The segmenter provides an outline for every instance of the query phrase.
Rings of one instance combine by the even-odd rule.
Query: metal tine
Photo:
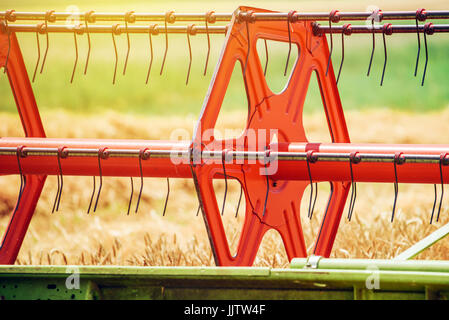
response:
[[[59,173],[57,176],[58,183],[58,187],[56,195],[53,206],[52,213],[56,212],[59,210],[59,206],[62,193],[63,183],[63,177],[61,163],[60,158],[61,160],[63,149],[65,148],[58,148],[57,157],[57,158]]]
[[[422,80],[421,85],[422,86],[424,85],[424,81],[425,79],[428,62],[428,52],[427,39],[426,35],[432,35],[434,32],[433,24],[431,23],[426,23],[424,26],[424,33],[423,31],[424,36],[425,54],[426,60],[425,58],[425,63]]]
[[[393,160],[394,166],[394,172],[395,176],[394,189],[395,194],[394,196],[394,200],[392,212],[391,222],[393,222],[395,213],[396,206],[398,195],[398,182],[397,165],[403,165],[401,164],[405,163],[405,159],[402,155],[402,153],[396,153],[394,157],[394,162]]]
[[[289,63],[290,56],[291,52],[291,36],[290,23],[293,22],[294,16],[294,15],[296,12],[295,10],[291,10],[288,14],[287,19],[287,30],[288,32],[289,48],[286,63],[284,71],[284,76],[286,76]]]
[[[270,150],[266,150],[265,154],[264,163],[264,167],[266,179],[266,194],[264,204],[263,212],[262,216],[264,217],[265,215],[268,201],[269,191],[269,187],[270,185],[268,176],[267,165],[268,164],[270,163]]]
[[[269,58],[268,49],[267,41],[268,40],[264,39],[265,51],[266,56],[266,60],[264,70],[264,76],[266,76],[267,69],[268,65]]]
[[[359,156],[357,156],[357,152],[355,152],[350,154],[349,161],[351,180],[351,185],[352,189],[350,203],[348,211],[348,220],[351,221],[352,216],[355,205],[356,197],[357,195],[356,182],[354,182],[353,169],[353,164],[358,164],[361,160]]]
[[[99,187],[93,212],[96,212],[97,207],[101,191],[102,187],[102,176],[101,161],[102,157],[103,159],[107,159],[108,155],[106,152],[106,148],[100,148],[98,152],[98,158],[99,176],[99,180],[100,182]]]
[[[133,193],[134,193],[133,179],[134,178],[130,177],[131,185],[131,193],[128,206],[127,215],[129,215],[130,210],[132,202]]]
[[[419,32],[418,18],[415,19],[416,26],[416,30],[418,45],[418,49],[415,66],[414,76],[416,77],[417,75],[418,66],[419,62],[420,52],[421,48],[421,44]]]
[[[383,83],[385,72],[387,61],[387,55],[386,42],[385,35],[391,35],[392,33],[392,25],[391,23],[387,23],[383,25],[382,30],[383,41],[384,49],[384,61],[382,75],[380,85],[381,87],[383,84]]]
[[[18,146],[16,152],[17,162],[19,171],[20,179],[20,185],[18,198],[17,203],[15,208],[14,213],[16,212],[19,206],[22,196],[24,188],[25,188],[26,180],[25,176],[23,175],[22,166],[21,168],[20,158],[25,156],[27,155],[23,153],[23,150],[24,146]]]
[[[223,216],[224,214],[226,200],[228,188],[227,177],[225,166],[226,156],[227,151],[225,148],[222,152],[222,165],[224,178],[225,184],[224,198],[223,199],[221,215]]]
[[[48,26],[48,22],[54,22],[56,21],[56,17],[54,15],[54,10],[49,10],[51,11],[47,11],[45,15],[45,25],[46,45],[46,50],[45,50],[43,59],[40,71],[41,75],[42,74],[45,64],[49,48],[49,43]]]
[[[79,33],[81,29],[79,24],[78,26],[74,28],[73,33],[74,37],[75,51],[75,61],[71,77],[70,83],[73,83],[73,81],[77,65],[78,59],[78,47],[76,35],[78,31]]]
[[[423,8],[416,10],[416,15],[415,20],[417,37],[418,45],[418,49],[416,61],[415,68],[414,76],[416,77],[417,76],[417,72],[419,61],[421,48],[421,44],[419,32],[419,28],[418,21],[425,21],[427,17],[426,14],[426,12],[424,8]]]
[[[34,83],[37,72],[40,60],[40,55],[41,57],[40,50],[39,33],[42,31],[40,30],[46,26],[42,23],[38,25],[38,29],[36,32],[37,51],[37,59],[33,75],[32,81]]]
[[[86,75],[89,61],[91,50],[91,42],[89,30],[88,25],[90,22],[94,23],[96,19],[95,18],[93,15],[94,13],[94,11],[90,11],[86,13],[85,14],[84,19],[86,32],[88,43],[88,48],[85,66],[84,71],[84,75]]]
[[[165,14],[164,27],[165,25],[165,43],[166,45],[160,72],[160,75],[162,75],[165,63],[168,50],[168,36],[167,23],[174,23],[175,20],[174,11],[170,11]]]
[[[371,22],[372,26],[372,49],[370,58],[369,65],[367,73],[367,76],[371,75],[370,74],[372,63],[374,55],[375,49],[375,35],[374,16],[372,18]],[[376,11],[373,11],[373,16],[375,14],[374,13]]]
[[[341,34],[342,52],[341,60],[337,78],[336,83],[338,84],[340,77],[343,64],[344,60],[344,36],[345,34],[349,35],[352,33],[351,26],[350,24],[345,24],[344,26],[343,24],[343,29]]]
[[[208,24],[210,23],[214,23],[216,22],[216,18],[214,15],[215,11],[208,11],[205,15],[205,23],[207,39],[208,47],[204,70],[203,75],[205,76],[207,72],[208,65],[210,53],[211,46],[210,42],[210,38]]]
[[[249,11],[246,16],[245,19],[246,28],[247,36],[247,42],[248,44],[247,48],[247,52],[244,66],[243,71],[243,76],[246,77],[246,73],[247,65],[249,60],[249,56],[251,47],[250,39],[249,26],[249,22],[254,22],[255,20],[254,12],[253,11]]]
[[[9,59],[11,45],[10,32],[8,28],[8,19],[5,19],[5,29],[7,34],[8,40],[8,48],[6,57],[4,66],[3,73],[6,73],[7,71],[7,67]]]
[[[446,158],[447,154],[442,154],[440,157],[439,166],[441,185],[441,195],[438,210],[436,221],[438,222],[442,205],[442,203],[444,195],[444,182],[443,175],[442,166],[447,166],[449,163],[448,159]]]
[[[118,60],[118,55],[115,38],[114,34],[120,34],[119,24],[114,24],[111,29],[111,33],[112,37],[114,50],[115,54],[115,64],[114,68],[113,79],[112,84],[115,84],[117,68]]]
[[[313,214],[316,201],[317,197],[317,184],[316,182],[314,187],[311,172],[310,163],[315,163],[317,160],[317,158],[313,156],[313,151],[308,151],[307,154],[306,161],[308,172],[311,190],[310,195],[308,211],[308,219],[312,219]],[[315,192],[315,196],[312,205],[312,201],[313,195]]]
[[[186,85],[188,85],[191,68],[192,62],[192,53],[190,39],[190,35],[196,35],[196,29],[194,29],[195,24],[192,24],[187,27],[187,33],[186,31],[189,51],[189,63],[186,81]]]
[[[241,184],[240,185],[240,194],[236,210],[235,218],[239,217],[238,216],[238,214],[240,206],[243,193],[243,188]]]
[[[6,73],[8,64],[11,46],[11,39],[10,35],[11,33],[8,27],[8,21],[15,22],[16,20],[15,10],[7,10],[5,13],[5,17],[4,22],[5,26],[5,30],[7,34],[8,40],[8,48],[3,72]]]
[[[196,211],[196,216],[198,216],[200,211],[200,205],[198,205],[197,212]]]
[[[153,62],[153,48],[152,39],[152,35],[158,35],[159,33],[157,30],[157,24],[154,24],[149,27],[149,36],[150,54],[150,60],[148,69],[147,74],[146,80],[146,84],[148,84],[148,82],[152,66]]]
[[[333,50],[333,43],[332,26],[332,22],[338,23],[340,21],[340,17],[338,14],[339,11],[337,10],[332,10],[329,15],[329,28],[330,44],[331,46],[329,55],[328,60],[325,76],[326,75],[327,77],[329,69]]]
[[[96,189],[96,183],[95,176],[93,176],[93,189],[92,194],[90,200],[89,206],[87,212],[88,215],[90,212],[90,211],[92,204]]]
[[[56,211],[58,211],[62,194],[63,186],[64,185],[63,180],[63,176],[61,162],[61,158],[65,158],[67,157],[67,153],[64,152],[64,147],[60,147],[59,149],[58,147],[58,163],[60,179],[61,185],[58,198],[56,207]]]
[[[248,22],[247,19],[245,22],[246,26],[247,36],[248,42],[247,53],[244,66],[243,72],[243,76],[246,77],[246,70],[249,57],[250,49],[250,38]]]
[[[434,201],[433,205],[432,210],[430,221],[430,224],[432,224],[435,210],[437,199],[437,186],[438,185],[434,184]]]
[[[124,75],[125,75],[127,67],[128,60],[130,51],[130,39],[128,29],[128,23],[134,23],[135,21],[134,11],[130,11],[126,13],[125,14],[124,18],[125,24],[125,28],[127,39],[127,52],[124,65],[123,74]]]
[[[138,211],[142,193],[143,189],[144,181],[143,177],[142,160],[146,160],[149,159],[150,155],[150,151],[146,148],[145,149],[141,149],[139,153],[139,164],[140,178],[141,182],[140,189],[136,206],[135,213],[139,212]]]
[[[163,216],[165,216],[167,206],[169,198],[170,191],[170,187],[169,178],[166,178],[167,182],[167,193],[164,206],[163,212]]]

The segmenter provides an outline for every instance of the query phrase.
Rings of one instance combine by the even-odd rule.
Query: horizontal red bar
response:
[[[354,182],[394,182],[396,179],[393,161],[395,154],[402,153],[406,155],[433,156],[431,161],[417,163],[410,160],[396,166],[397,178],[398,182],[407,183],[441,183],[439,157],[449,152],[449,145],[415,145],[411,144],[403,145],[329,143],[325,144],[313,143],[272,144],[272,155],[281,154],[288,155],[303,154],[313,150],[319,161],[309,163],[311,174],[313,181],[351,181],[350,167],[348,155],[355,152],[366,155],[381,155],[388,158],[384,161],[363,160],[359,163],[352,164]],[[150,150],[185,151],[189,149],[190,141],[107,140],[85,139],[17,138],[0,138],[0,148],[15,148],[22,146],[29,148],[53,148],[64,147],[70,149],[84,149],[88,150],[106,148],[120,150],[141,150],[146,148]],[[147,160],[141,160],[143,177],[164,177],[191,178],[190,165],[188,161],[173,161],[170,157],[159,158],[151,157]],[[279,156],[279,160],[271,162],[268,171],[272,180],[302,180],[306,181],[310,179],[305,158],[298,160],[285,159]],[[112,157],[101,159],[100,163],[103,176],[140,176],[139,157]],[[99,175],[98,156],[70,156],[60,160],[63,175],[77,175],[86,176]],[[20,167],[23,174],[36,174],[55,175],[59,174],[59,167],[57,157],[48,155],[38,156],[30,155],[20,159]],[[0,155],[0,174],[19,174],[19,166],[16,155]],[[226,171],[241,170],[241,165],[234,162],[226,161]],[[441,170],[444,181],[449,181],[449,167],[442,163]],[[263,162],[260,160],[249,162],[245,160],[245,165],[252,165],[263,168]],[[334,154],[338,160],[324,158],[325,155]],[[212,165],[218,167],[222,165],[220,161],[210,164],[208,160],[206,165]]]

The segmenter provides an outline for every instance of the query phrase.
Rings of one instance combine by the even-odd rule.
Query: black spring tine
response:
[[[60,147],[62,148],[58,148],[58,153],[57,157],[58,165],[60,180],[60,188],[57,203],[56,207],[56,211],[58,211],[62,194],[64,182],[63,180],[63,176],[61,162],[61,158],[65,158],[64,147]]]
[[[329,69],[332,55],[333,49],[333,41],[332,26],[332,22],[339,22],[340,18],[338,14],[338,10],[332,10],[329,15],[329,30],[330,44],[331,46],[328,59],[326,71],[325,75],[327,76],[328,74]]]
[[[263,212],[262,216],[265,216],[268,199],[269,193],[269,187],[270,185],[268,176],[267,165],[268,164],[270,163],[270,150],[266,150],[264,162],[264,167],[266,179],[266,194],[264,203]]]
[[[438,210],[436,221],[438,222],[442,205],[442,203],[444,195],[444,183],[442,167],[444,165],[448,165],[448,163],[446,157],[447,154],[443,154],[440,156],[439,167],[440,174],[441,188],[441,195]]]
[[[424,36],[425,54],[425,63],[422,80],[421,85],[422,87],[424,84],[426,73],[428,62],[428,52],[427,39],[426,34],[431,35],[434,33],[433,24],[431,23],[426,23],[424,27],[424,33],[423,31]]]
[[[311,172],[310,163],[312,163],[316,162],[316,158],[314,157],[313,156],[313,151],[308,151],[307,154],[306,161],[308,172],[310,184],[310,190],[311,188],[310,194],[308,212],[308,219],[312,219],[313,214],[316,201],[317,197],[317,184],[316,182],[314,187],[314,185]],[[314,198],[314,199],[312,203],[312,198]],[[313,197],[314,193],[316,195]]]
[[[141,181],[140,187],[137,204],[136,205],[135,213],[139,212],[138,211],[139,206],[143,189],[144,181],[143,177],[142,160],[143,159],[145,160],[149,158],[149,151],[146,150],[148,149],[141,149],[139,153],[139,163],[140,179],[140,183]]]
[[[221,215],[223,216],[224,214],[226,200],[228,188],[227,177],[225,166],[226,156],[226,150],[223,150],[222,153],[222,165],[224,178],[225,184],[224,198],[223,199]]]
[[[126,73],[126,72],[128,61],[131,46],[130,43],[130,38],[128,30],[128,22],[132,23],[133,22],[135,21],[134,14],[133,16],[134,11],[130,11],[125,14],[125,20],[124,18],[125,25],[125,29],[127,40],[127,51],[124,65],[123,74],[124,76]]]
[[[196,216],[198,216],[200,211],[200,205],[198,205],[197,212],[196,211]]]
[[[165,63],[168,50],[168,33],[167,24],[169,20],[172,24],[172,19],[174,23],[174,20],[173,11],[171,11],[166,13],[164,22],[165,30],[165,50],[161,67],[160,74],[161,75],[162,75]]]
[[[286,76],[289,63],[290,56],[291,52],[291,44],[292,46],[291,40],[291,36],[290,23],[293,22],[293,18],[296,11],[293,10],[288,13],[287,22],[287,30],[288,32],[289,48],[286,63],[284,71],[284,76]]]
[[[370,71],[372,66],[373,56],[374,58],[375,46],[375,33],[374,20],[374,16],[371,21],[372,25],[372,49],[369,64],[368,70],[367,72],[367,76],[371,75],[370,74]]]
[[[267,41],[268,40],[264,39],[265,51],[266,56],[266,60],[264,70],[264,76],[266,76],[267,69],[268,65],[269,57],[268,48]]]
[[[350,166],[351,184],[352,189],[350,203],[348,213],[348,220],[351,221],[352,216],[355,205],[356,198],[357,194],[357,188],[356,182],[354,182],[353,168],[353,164],[355,164],[359,163],[361,159],[357,156],[357,152],[355,152],[350,154],[349,162]]]
[[[208,11],[205,15],[205,24],[207,39],[208,48],[206,57],[205,66],[203,74],[203,76],[205,76],[207,72],[208,65],[210,53],[211,46],[210,39],[208,24],[210,23],[214,23],[216,19],[214,15],[212,15],[216,12],[212,11]]]
[[[351,181],[351,188],[352,188],[348,211],[348,221],[351,221],[352,213],[353,202],[355,190],[353,174],[352,163],[351,157],[350,155],[349,162],[350,171]]]
[[[21,165],[20,160],[21,157],[25,157],[26,155],[22,153],[23,147],[24,146],[18,146],[16,152],[17,161],[20,178],[20,183],[18,199],[16,205],[15,210],[14,208],[14,213],[16,212],[20,204],[20,203],[25,186],[26,182],[25,175],[24,177]]]
[[[54,202],[52,210],[52,213],[57,212],[59,209],[59,205],[62,193],[63,184],[63,180],[61,163],[60,159],[61,157],[61,153],[62,149],[58,149],[57,158],[59,172],[57,176],[57,191]]]
[[[93,189],[90,200],[89,205],[87,212],[88,215],[90,212],[91,207],[93,202],[94,194],[95,196],[96,187],[96,183],[95,176],[93,176]]]
[[[88,43],[88,48],[85,66],[84,71],[84,75],[86,75],[89,61],[90,57],[91,49],[91,42],[89,30],[88,25],[89,22],[95,22],[95,18],[93,16],[94,11],[90,11],[85,14],[84,19],[86,32]]]
[[[114,85],[115,84],[116,76],[118,61],[118,55],[115,38],[114,34],[119,32],[118,26],[120,26],[117,24],[113,26],[112,27],[111,32],[113,44],[115,55],[115,64],[114,68],[113,79],[112,84]]]
[[[9,59],[11,45],[10,32],[8,28],[8,24],[7,19],[5,19],[5,23],[7,32],[8,42],[8,48],[3,72],[6,73],[7,71],[7,67]]]
[[[341,39],[342,47],[342,53],[341,60],[340,64],[337,78],[336,83],[338,84],[340,77],[344,60],[344,38],[345,34],[346,34],[350,35],[352,31],[351,29],[351,25],[349,24],[344,24],[343,27]]]
[[[107,157],[107,155],[105,153],[105,148],[100,148],[98,154],[98,158],[99,176],[99,187],[93,212],[96,212],[97,207],[101,191],[102,187],[102,174],[101,163],[101,159],[103,156],[105,160]]]
[[[398,193],[398,186],[397,177],[396,162],[394,163],[395,175],[394,192],[395,193],[394,198],[394,200],[392,212],[391,222],[393,222],[394,218],[395,211],[397,199]]]
[[[53,17],[54,10],[49,10],[51,11],[47,11],[45,15],[45,22],[44,20],[45,26],[46,44],[46,50],[45,50],[43,59],[40,71],[41,75],[42,74],[45,64],[49,48],[49,43],[48,26],[48,21],[54,20],[53,19],[54,15]]]
[[[39,32],[40,31],[36,31],[36,35],[37,51],[37,59],[33,75],[32,82],[34,83],[36,76],[40,60],[41,55],[40,52]],[[38,26],[38,30],[40,30],[44,25],[43,23]]]
[[[195,35],[196,33],[196,29],[195,31],[194,26],[196,25],[192,24],[187,27],[187,33],[186,31],[188,45],[189,53],[189,63],[186,80],[186,85],[188,85],[191,68],[192,62],[192,52],[191,48],[190,35]]]
[[[52,210],[52,214],[55,212],[56,206],[57,201],[59,196],[60,190],[60,175],[57,175],[57,190],[53,205]],[[59,160],[59,155],[58,158]]]
[[[416,59],[414,75],[416,78],[417,74],[417,73],[419,61],[421,46],[420,37],[419,33],[418,18],[415,19],[416,27],[416,31],[418,43],[418,50]]]
[[[384,61],[382,75],[380,85],[381,87],[383,84],[386,66],[387,64],[387,55],[386,40],[385,35],[391,35],[392,33],[392,25],[389,23],[387,23],[383,25],[382,30],[383,41],[384,51]]]
[[[8,22],[9,20],[14,21],[16,20],[16,17],[14,13],[15,10],[7,10],[5,13],[5,17],[4,21],[5,25],[5,30],[7,34],[8,42],[8,48],[3,71],[5,74],[7,71],[7,69],[9,58],[11,46],[11,42],[10,33],[11,33],[8,27]]]
[[[432,210],[430,221],[430,224],[432,224],[434,214],[436,205],[437,197],[437,186],[438,185],[434,184],[434,200]]]
[[[75,51],[75,61],[71,77],[70,83],[73,83],[73,81],[77,65],[78,59],[78,47],[76,35],[76,27],[73,32],[74,37]]]
[[[247,37],[247,44],[248,42],[247,51],[244,67],[243,70],[243,76],[246,77],[246,71],[249,58],[251,46],[250,40],[249,25],[249,19],[251,18],[246,17],[245,21]],[[248,14],[252,14],[252,10],[251,12],[248,12]]]
[[[238,214],[240,206],[243,193],[243,188],[241,184],[240,185],[240,193],[238,202],[236,210],[235,218],[239,217],[238,216]]]
[[[391,222],[393,222],[395,213],[396,206],[398,195],[398,182],[397,165],[401,165],[401,164],[405,163],[405,159],[406,158],[402,157],[402,153],[396,153],[394,159],[393,164],[394,162],[394,172],[395,176],[394,189],[395,194],[394,196],[394,200],[392,212]]]
[[[167,206],[169,198],[170,191],[170,187],[169,178],[166,178],[167,182],[167,193],[164,206],[163,215],[164,217],[165,215]]]
[[[133,179],[134,178],[130,177],[131,185],[131,192],[128,206],[127,215],[129,215],[130,210],[132,202],[133,193],[134,193]]]
[[[425,21],[427,17],[425,9],[421,8],[416,11],[416,15],[415,20],[417,37],[418,45],[418,49],[416,61],[415,68],[414,76],[416,77],[417,75],[417,71],[419,62],[421,47],[421,43],[420,39],[419,30],[418,21]]]
[[[152,35],[157,35],[158,33],[157,29],[156,28],[157,26],[158,25],[154,24],[153,25],[149,27],[149,37],[150,55],[150,60],[146,78],[146,84],[148,84],[148,82],[152,66],[153,62],[153,48],[152,39]]]

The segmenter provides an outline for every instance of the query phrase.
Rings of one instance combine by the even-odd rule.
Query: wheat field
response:
[[[87,215],[86,211],[92,191],[92,177],[65,177],[60,211],[50,214],[57,189],[55,176],[48,178],[16,263],[23,264],[137,265],[148,266],[206,266],[215,265],[202,216],[196,216],[198,203],[192,180],[185,179],[170,179],[170,195],[166,217],[161,217],[166,193],[166,179],[145,178],[142,199],[138,214],[133,213],[138,196],[135,191],[131,215],[126,214],[130,191],[129,178],[105,178],[97,212]],[[354,258],[391,258],[449,221],[449,205],[445,198],[439,223],[429,224],[434,195],[432,185],[412,185],[400,184],[395,222],[389,223],[393,201],[393,185],[360,183],[357,187],[357,198],[352,221],[348,222],[345,208],[331,257]],[[185,117],[168,116],[160,117],[127,115],[111,112],[98,115],[79,115],[62,111],[43,113],[42,117],[48,137],[169,139],[174,129],[181,128],[191,132],[196,119],[193,115]],[[425,113],[406,113],[384,109],[359,112],[351,110],[345,114],[352,142],[377,143],[443,143],[448,141],[448,132],[444,127],[449,121],[449,108],[440,111]],[[289,262],[286,256],[280,236],[274,231],[269,231],[263,241],[255,262],[255,266],[288,267]],[[301,205],[302,225],[307,246],[310,253],[322,217],[329,191],[328,183],[320,183],[316,211],[312,220],[306,219],[308,188]],[[243,218],[243,206],[234,218],[240,190],[237,185],[230,184],[223,221],[231,248],[235,250]],[[0,235],[4,232],[19,190],[19,178],[15,176],[1,176],[0,181]],[[307,135],[310,141],[330,141],[323,113],[304,114]],[[0,136],[23,136],[18,117],[10,113],[1,113]],[[449,241],[445,239],[419,255],[417,259],[449,259]],[[242,124],[234,119],[244,119],[242,112],[224,114],[221,123],[225,128],[237,128]],[[216,184],[216,191],[219,204],[223,196],[224,184]],[[134,180],[135,189],[139,187],[139,179]]]

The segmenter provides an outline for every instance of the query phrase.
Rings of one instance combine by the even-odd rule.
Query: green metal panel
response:
[[[306,268],[306,259],[294,259],[290,269],[206,267],[134,267],[110,266],[81,266],[77,267],[55,266],[0,266],[0,298],[5,299],[184,299],[218,299],[235,300],[276,299],[280,300],[301,299],[447,299],[449,291],[449,263],[440,261],[406,261],[398,263],[385,260],[363,260],[321,259],[315,268]],[[79,289],[70,289],[66,288],[67,277],[72,276],[73,267],[79,272]],[[378,281],[378,287],[370,288],[368,284],[370,277]]]

